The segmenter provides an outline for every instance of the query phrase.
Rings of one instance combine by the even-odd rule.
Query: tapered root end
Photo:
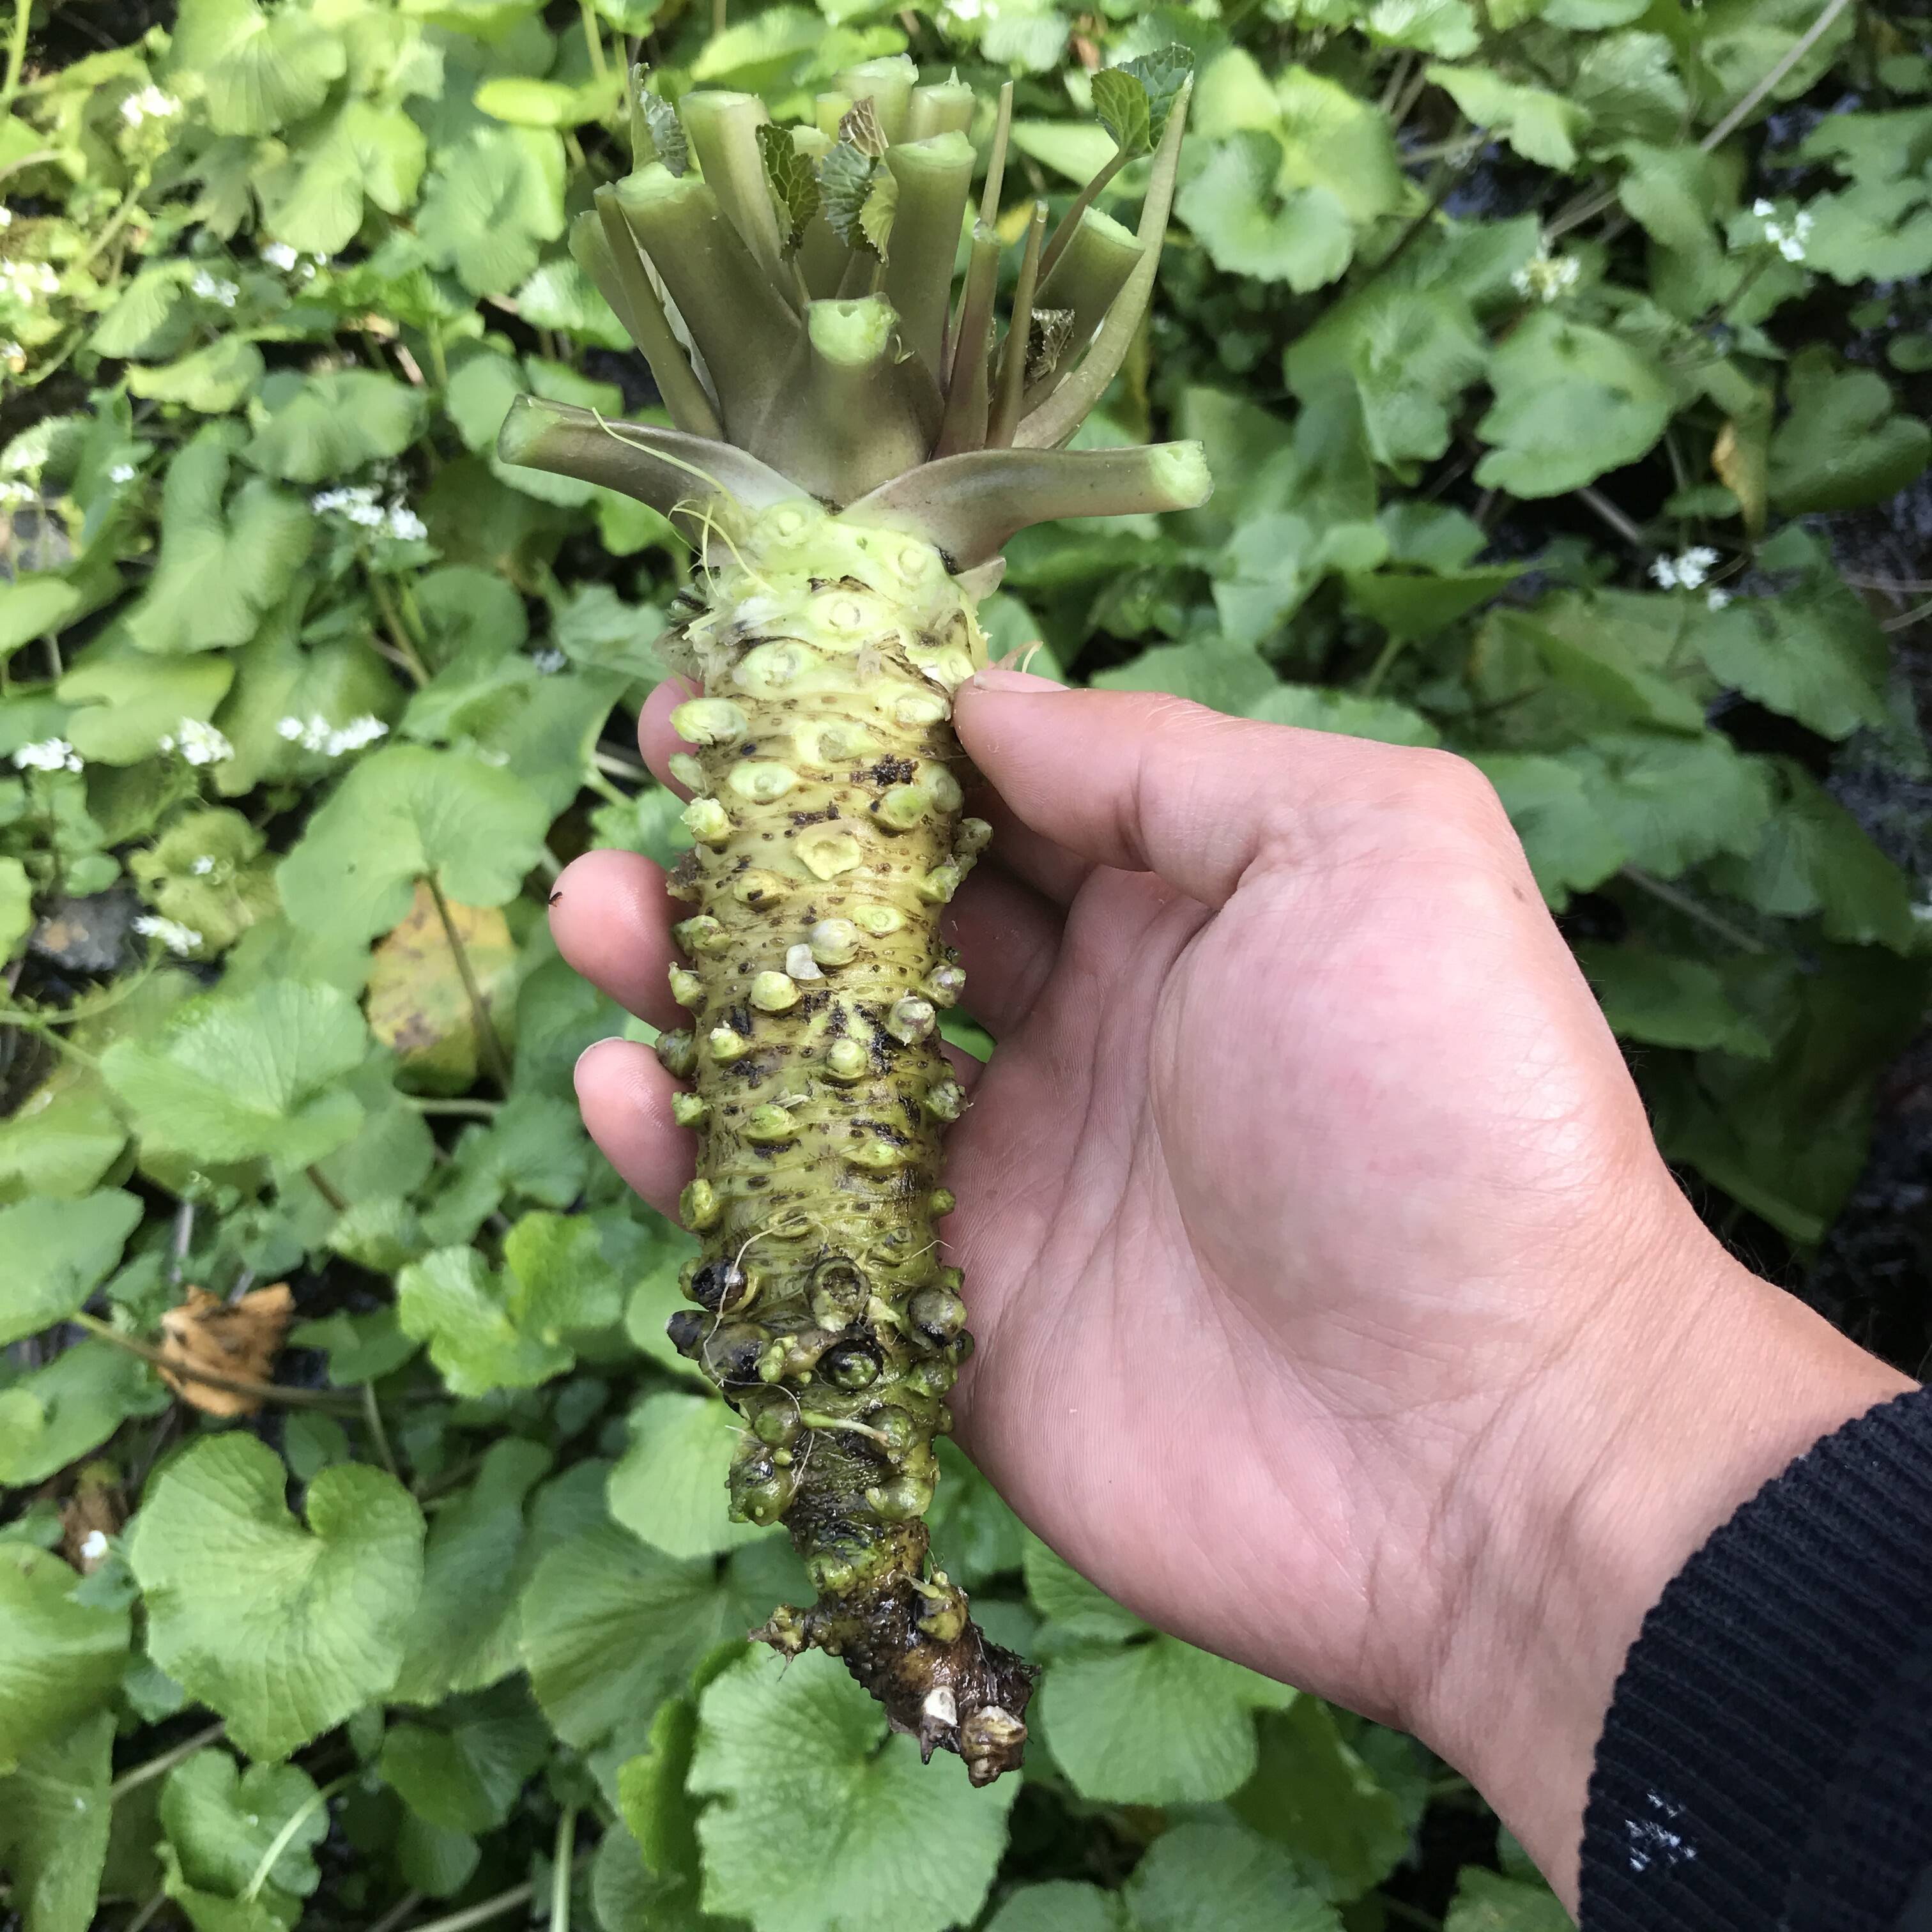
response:
[[[789,1656],[814,1647],[842,1657],[854,1677],[884,1706],[892,1729],[916,1738],[925,1762],[938,1749],[960,1755],[974,1786],[984,1786],[1022,1766],[1028,1732],[1023,1718],[1040,1672],[1018,1655],[988,1639],[968,1616],[967,1596],[939,1573],[931,1584],[916,1584],[902,1576],[884,1580],[875,1592],[824,1600],[809,1610],[783,1607],[752,1636]]]

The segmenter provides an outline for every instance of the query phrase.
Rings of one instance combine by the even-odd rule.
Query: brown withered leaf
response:
[[[119,1472],[110,1463],[99,1461],[87,1463],[79,1472],[74,1490],[62,1508],[62,1552],[82,1574],[92,1574],[106,1558],[106,1539],[118,1534],[124,1523],[126,1511],[120,1488]]]
[[[367,1017],[375,1037],[397,1052],[415,1087],[459,1092],[472,1084],[478,1070],[478,1045],[474,1017],[448,939],[428,886],[418,881],[410,913],[376,947],[367,992]],[[496,908],[476,908],[452,901],[449,915],[499,1036],[506,1036],[514,1004],[516,952],[503,913]]]
[[[255,1414],[262,1406],[261,1398],[178,1371],[188,1368],[228,1379],[266,1382],[271,1379],[275,1360],[294,1316],[293,1297],[286,1282],[250,1291],[231,1304],[198,1287],[188,1287],[185,1301],[162,1316],[161,1378],[181,1400],[207,1414],[233,1418]]]

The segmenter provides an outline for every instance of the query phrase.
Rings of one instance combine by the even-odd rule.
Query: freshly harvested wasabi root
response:
[[[670,1332],[745,1421],[729,1480],[736,1518],[788,1526],[819,1596],[812,1607],[781,1609],[757,1635],[788,1654],[813,1646],[836,1654],[923,1751],[956,1751],[978,1784],[1021,1762],[1034,1669],[980,1632],[963,1592],[931,1562],[926,1526],[950,1393],[971,1348],[960,1271],[946,1263],[935,1225],[955,1204],[940,1180],[942,1131],[966,1103],[939,1046],[939,1018],[965,988],[938,917],[990,836],[984,821],[962,816],[964,757],[950,724],[953,694],[987,659],[975,602],[998,580],[998,548],[1017,528],[1050,518],[1191,507],[1209,488],[1196,445],[1066,452],[1064,444],[1117,372],[1149,297],[1172,188],[1188,83],[1185,56],[1171,52],[1096,79],[1122,158],[1154,154],[1138,236],[1076,202],[1067,236],[1048,242],[1036,207],[1018,257],[1014,314],[998,340],[998,216],[1010,91],[1001,98],[964,290],[955,302],[951,270],[974,170],[971,94],[956,82],[922,88],[903,58],[851,70],[808,128],[775,130],[752,96],[697,93],[673,111],[632,78],[638,172],[604,191],[572,234],[573,249],[646,356],[676,430],[621,423],[526,398],[503,428],[505,459],[593,480],[650,502],[692,533],[702,563],[660,648],[694,690],[674,714],[692,846],[670,883],[685,904],[670,990],[692,1018],[658,1044],[700,1151],[680,1215],[704,1243]]]

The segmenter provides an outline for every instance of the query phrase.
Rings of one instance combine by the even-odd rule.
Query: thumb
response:
[[[1225,902],[1258,858],[1290,843],[1304,811],[1341,794],[1361,795],[1366,766],[1416,754],[1331,734],[1237,719],[1166,694],[1063,688],[1037,677],[992,668],[968,680],[956,694],[955,723],[965,750],[1016,816],[1036,832],[1099,865],[1156,874],[1188,896],[1213,907]]]

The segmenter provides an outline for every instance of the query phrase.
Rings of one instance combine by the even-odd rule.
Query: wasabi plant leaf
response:
[[[343,370],[304,377],[286,371],[268,379],[257,399],[263,416],[244,455],[254,466],[278,478],[308,484],[399,454],[412,442],[421,422],[423,406],[420,393],[388,376],[364,370]]]
[[[45,1746],[56,1744],[110,1696],[126,1659],[130,1630],[128,1612],[86,1605],[76,1599],[80,1579],[58,1556],[22,1543],[0,1543],[0,1774],[13,1773]]]
[[[170,1398],[146,1363],[104,1340],[88,1340],[64,1349],[44,1366],[20,1377],[0,1391],[0,1484],[20,1487],[44,1481],[106,1441],[128,1417],[150,1415],[168,1406]],[[4,1720],[0,1720],[0,1741],[4,1739]]]
[[[796,252],[812,218],[820,211],[820,186],[809,159],[798,151],[789,130],[766,122],[757,129],[757,139],[767,182],[778,214],[782,246],[788,257]]]
[[[1340,1932],[1342,1921],[1336,1910],[1309,1887],[1288,1853],[1271,1841],[1236,1826],[1186,1822],[1162,1835],[1133,1872],[1124,1892],[1132,1932]]]
[[[627,1755],[642,1746],[658,1706],[684,1686],[698,1664],[721,1642],[738,1639],[775,1598],[759,1599],[741,1552],[722,1574],[710,1560],[679,1562],[644,1544],[612,1524],[560,1543],[544,1555],[523,1594],[521,1647],[535,1694],[557,1736],[583,1750],[613,1737],[632,1740]]]
[[[436,1722],[394,1724],[385,1735],[380,1764],[382,1773],[418,1817],[443,1831],[476,1834],[494,1829],[506,1822],[518,1792],[549,1755],[551,1740],[542,1716],[521,1687],[505,1685],[476,1697],[456,1700],[437,1714]]]
[[[1619,1036],[1650,1044],[1697,1051],[1714,1049],[1761,1060],[1771,1057],[1773,1044],[1756,1021],[1737,1009],[1719,974],[1702,961],[1660,953],[1640,946],[1587,944],[1577,947],[1577,960],[1589,978],[1610,1023]]]
[[[218,134],[270,134],[314,110],[346,66],[346,50],[340,39],[302,6],[284,6],[269,14],[250,0],[182,0],[171,50],[173,69],[194,77],[205,92],[210,125]]]
[[[0,1345],[12,1342],[69,1318],[80,1309],[119,1261],[125,1240],[142,1218],[142,1204],[134,1195],[110,1189],[74,1202],[33,1198],[0,1210],[0,1252],[8,1257],[6,1274],[0,1283]]]
[[[483,1689],[520,1667],[518,1600],[538,1554],[526,1507],[531,1490],[549,1472],[554,1457],[542,1444],[512,1437],[492,1444],[471,1486],[434,1515],[425,1549],[424,1586],[406,1628],[404,1657],[392,1695],[399,1702],[430,1705],[453,1693]]]
[[[870,248],[871,244],[862,227],[862,218],[880,168],[878,163],[848,142],[841,142],[826,151],[816,164],[816,178],[820,199],[820,209],[829,226],[848,247]]]
[[[434,876],[450,899],[471,906],[496,907],[514,898],[542,850],[549,818],[540,801],[517,778],[462,753],[392,746],[364,758],[313,817],[302,838],[278,870],[284,910],[296,924],[373,936],[398,925],[409,910],[418,878]]]
[[[158,652],[196,652],[244,644],[255,634],[266,612],[284,594],[311,548],[314,521],[306,505],[260,478],[251,478],[228,497],[230,463],[241,439],[228,424],[211,424],[183,448],[169,470],[161,501],[160,560],[146,595],[127,620],[129,635],[141,650]]]
[[[1488,68],[1432,64],[1427,70],[1429,80],[1446,91],[1472,122],[1493,130],[1526,160],[1561,171],[1570,170],[1579,160],[1576,142],[1589,126],[1588,111],[1562,95],[1507,80]]]
[[[405,1268],[397,1280],[398,1313],[405,1333],[428,1342],[430,1359],[453,1394],[469,1398],[502,1388],[532,1388],[566,1371],[574,1360],[570,1351],[520,1327],[513,1309],[514,1282],[469,1247],[440,1249]]]
[[[1476,426],[1478,434],[1493,446],[1476,467],[1477,482],[1532,499],[1564,494],[1642,455],[1657,440],[1672,412],[1672,393],[1652,361],[1624,340],[1544,309],[1529,316],[1493,354],[1490,370],[1495,404]]]
[[[745,1656],[704,1691],[689,1782],[692,1792],[714,1798],[698,1823],[704,1852],[705,1910],[746,1917],[758,1932],[818,1932],[834,1923],[847,1932],[937,1932],[974,1917],[988,1888],[1005,1842],[1004,1820],[1017,1788],[1010,1779],[974,1792],[962,1764],[946,1756],[922,1767],[913,1738],[886,1736],[886,1718],[836,1660],[812,1652],[786,1661],[761,1651]],[[784,1846],[785,1883],[772,1883],[772,1848]]]
[[[1259,1759],[1253,1713],[1290,1704],[1298,1694],[1242,1667],[1144,1628],[1125,1646],[1104,1649],[1080,1648],[1054,1658],[1036,1700],[1041,1728],[1057,1760],[1082,1794],[1096,1801],[1162,1805],[1212,1802],[1236,1792],[1253,1774]]]
[[[728,1514],[727,1474],[743,1426],[722,1402],[714,1397],[666,1392],[650,1396],[631,1413],[629,1448],[611,1471],[608,1494],[612,1516],[646,1542],[676,1558],[694,1558],[731,1550],[771,1533],[756,1524],[732,1522]]]
[[[116,1042],[102,1058],[103,1077],[132,1112],[138,1129],[150,1142],[211,1163],[266,1158],[286,1167],[301,1167],[322,1159],[352,1140],[364,1119],[363,1107],[339,1082],[368,1052],[368,1030],[353,1001],[334,986],[274,980],[244,994],[214,994],[185,1004],[154,1041],[131,1037]]]
[[[392,1476],[363,1465],[326,1468],[309,1486],[300,1521],[284,1500],[288,1474],[280,1458],[250,1436],[231,1433],[196,1442],[155,1477],[129,1540],[128,1560],[147,1600],[149,1651],[158,1664],[225,1719],[231,1738],[252,1758],[280,1760],[392,1688],[402,1662],[408,1620],[422,1586],[424,1522],[415,1502]]]
[[[112,1713],[104,1709],[72,1724],[31,1753],[10,1776],[0,1778],[0,1869],[10,1875],[14,1887],[9,1904],[27,1932],[86,1932],[94,1921],[113,1815],[109,1794],[115,1726]]]
[[[1265,1713],[1259,1719],[1260,1757],[1256,1774],[1229,1802],[1231,1810],[1255,1830],[1286,1849],[1304,1882],[1331,1902],[1342,1904],[1360,1898],[1387,1877],[1410,1852],[1413,1828],[1402,1802],[1345,1738],[1336,1714],[1318,1699],[1303,1695],[1282,1711]]]
[[[536,266],[542,244],[557,239],[564,232],[562,151],[557,135],[549,129],[482,126],[454,148],[444,151],[431,171],[417,215],[417,230],[435,266],[453,270],[465,286],[477,295],[506,294]]]
[[[315,1803],[318,1788],[307,1772],[293,1764],[256,1764],[242,1771],[227,1751],[212,1748],[198,1751],[169,1773],[162,1787],[159,1816],[185,1884],[230,1900],[244,1897],[272,1846],[280,1846],[266,1875],[262,1892],[280,1892],[286,1906],[314,1892],[321,1879],[311,1852],[328,1835],[326,1809]]]

